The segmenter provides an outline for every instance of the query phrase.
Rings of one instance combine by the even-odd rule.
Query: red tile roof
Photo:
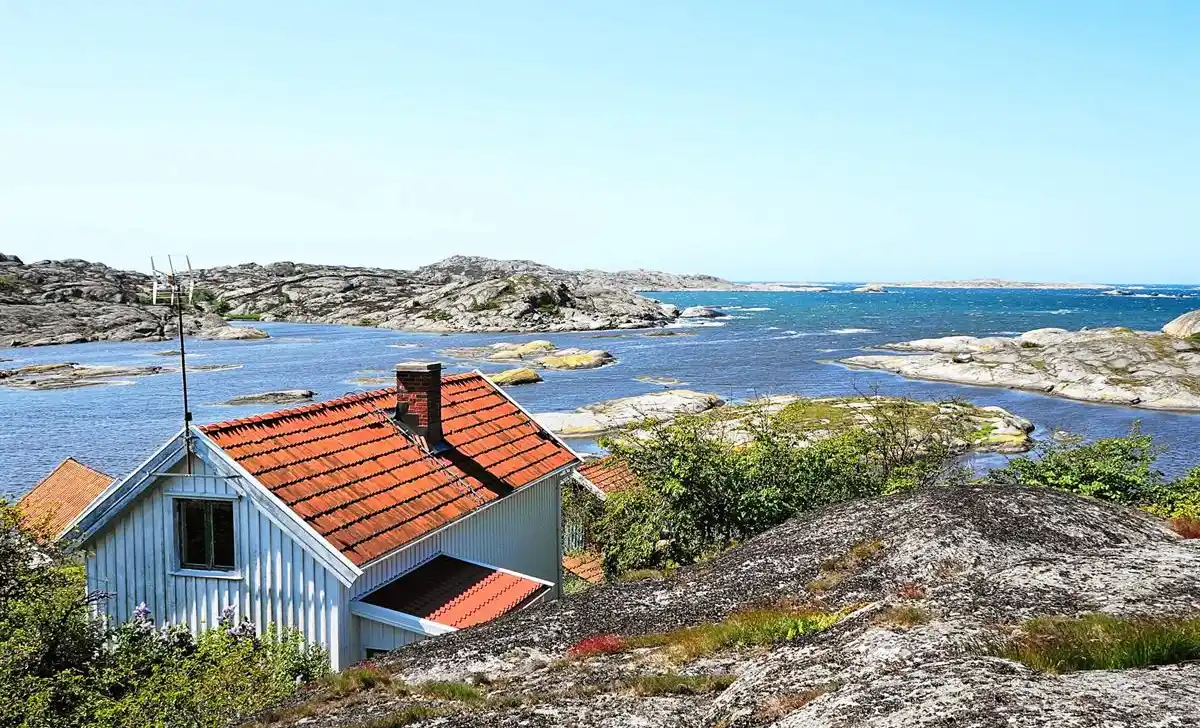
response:
[[[546,432],[481,374],[464,373],[443,376],[441,393],[443,438],[449,447],[431,454],[421,448],[391,421],[397,395],[395,388],[356,394],[308,406],[205,426],[200,429],[356,565],[363,565],[577,460],[574,454]]]
[[[588,461],[578,469],[578,473],[586,478],[600,490],[606,494],[610,494],[627,488],[636,484],[638,480],[636,475],[629,466],[625,459],[610,455]]]
[[[470,563],[445,555],[440,555],[362,599],[366,602],[460,629],[484,623],[513,611],[549,589],[547,585],[521,576]]]
[[[563,568],[584,581],[595,584],[604,582],[603,561],[602,555],[592,552],[582,551],[564,555],[562,559]]]
[[[67,458],[22,498],[18,503],[25,523],[51,537],[55,537],[69,524],[113,481],[112,477],[86,466],[72,458]]]

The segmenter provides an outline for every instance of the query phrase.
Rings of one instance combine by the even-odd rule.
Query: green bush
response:
[[[799,441],[793,428],[779,418],[763,417],[749,423],[750,442],[740,445],[730,444],[710,417],[681,417],[668,424],[651,425],[637,437],[618,435],[602,442],[613,454],[626,459],[641,485],[608,496],[603,514],[590,530],[605,557],[605,571],[611,576],[642,569],[658,569],[695,562],[749,538],[800,513],[841,501],[891,493],[950,479],[953,456],[947,439],[912,426],[916,411],[901,404],[877,407],[875,423],[810,443]],[[940,425],[943,436],[950,425]]]
[[[1037,458],[1025,457],[1014,459],[1006,467],[992,471],[988,478],[994,482],[1049,487],[1128,505],[1150,505],[1159,502],[1164,484],[1163,474],[1154,466],[1161,449],[1153,445],[1151,436],[1142,434],[1136,425],[1127,437],[1101,438],[1087,444],[1076,439],[1063,443],[1050,443],[1040,447]]]
[[[222,726],[262,710],[294,691],[298,683],[317,679],[327,671],[328,657],[321,648],[305,644],[299,633],[269,630],[258,638],[250,622],[234,623],[229,609],[223,614],[220,625],[195,639],[182,627],[156,628],[144,606],[137,609],[132,620],[113,629],[90,617],[90,608],[104,598],[103,594],[88,594],[78,555],[37,537],[21,520],[15,508],[0,501],[0,697],[0,724],[34,728],[132,728],[136,726]]]

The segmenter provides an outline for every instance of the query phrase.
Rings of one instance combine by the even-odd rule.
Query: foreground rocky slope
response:
[[[865,355],[846,358],[840,362],[853,367],[882,370],[914,378],[1036,391],[1084,401],[1173,410],[1200,410],[1200,337],[1191,332],[1196,311],[1164,326],[1165,333],[1138,332],[1123,327],[1072,332],[1061,329],[1038,329],[1013,338],[956,336],[889,344],[881,348],[907,352],[925,352],[914,356]]]
[[[214,328],[200,318],[205,314],[224,314],[242,318],[371,326],[420,331],[556,331],[654,327],[678,318],[680,311],[637,294],[637,290],[738,290],[746,287],[709,276],[682,276],[651,271],[565,271],[529,261],[501,261],[478,257],[456,256],[413,271],[290,263],[252,264],[211,268],[197,272],[196,313],[184,322],[188,334]],[[148,306],[151,280],[147,275],[80,260],[44,261],[28,264],[13,256],[0,255],[0,346],[25,346],[102,340],[121,341],[163,339],[175,334],[167,308]],[[209,338],[245,338],[244,334],[226,332]]]
[[[294,706],[263,719],[283,724],[298,721],[314,728],[367,725],[468,726],[561,726],[897,728],[912,726],[1118,726],[1196,726],[1195,706],[1200,704],[1200,663],[1050,675],[986,654],[985,645],[1008,635],[1016,624],[1037,616],[1103,612],[1118,615],[1188,616],[1200,611],[1200,542],[1183,540],[1149,515],[1051,490],[986,486],[930,489],[832,507],[793,520],[705,564],[680,570],[664,578],[614,583],[477,628],[434,639],[394,653],[380,661],[392,683],[338,698],[319,688]],[[569,656],[569,648],[597,635],[613,635],[589,643],[614,644],[625,638],[714,623],[749,607],[803,603],[847,615],[828,629],[757,647],[725,647],[696,658],[668,648],[647,647]],[[478,686],[470,701],[447,690],[402,689],[431,680],[457,681]],[[678,695],[660,688],[677,684],[687,674],[699,695]]]

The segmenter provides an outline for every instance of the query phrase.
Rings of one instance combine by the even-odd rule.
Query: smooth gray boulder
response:
[[[1187,339],[1193,337],[1200,336],[1200,310],[1196,310],[1184,314],[1166,324],[1162,329],[1163,333],[1169,336],[1182,339]]]

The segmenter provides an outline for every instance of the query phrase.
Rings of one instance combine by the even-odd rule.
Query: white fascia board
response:
[[[153,453],[135,469],[124,477],[114,481],[103,491],[74,519],[65,527],[58,537],[61,538],[76,529],[80,530],[81,541],[86,541],[121,511],[134,498],[156,479],[151,477],[156,469],[174,466],[187,452],[186,443],[181,440],[186,430],[180,430]]]
[[[412,615],[365,602],[357,600],[351,600],[349,604],[349,611],[353,615],[386,625],[431,637],[438,636],[458,631],[456,628]]]
[[[590,491],[602,501],[607,499],[607,493],[602,490],[597,486],[586,476],[577,469],[571,473],[572,478],[578,483]]]
[[[507,574],[547,586],[555,586],[554,582],[525,574],[509,569],[497,566],[489,563],[442,552],[438,555],[444,555],[451,558],[495,571]]]
[[[265,507],[265,512],[280,528],[294,536],[346,586],[350,587],[364,572],[352,562],[278,497],[220,447],[197,428],[192,428],[197,440],[219,461],[220,465],[231,470],[247,484],[247,495]]]

